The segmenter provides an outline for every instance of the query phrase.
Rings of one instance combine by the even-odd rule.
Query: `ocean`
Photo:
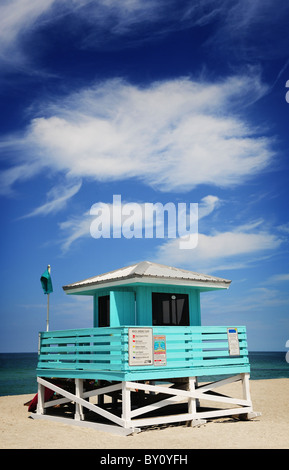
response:
[[[0,353],[0,396],[27,394],[37,393],[36,370],[38,353]],[[251,368],[250,376],[251,380],[289,378],[289,366],[285,358],[286,352],[250,352],[249,357]],[[221,376],[217,376],[213,378],[210,376],[210,380],[216,380],[221,378]]]

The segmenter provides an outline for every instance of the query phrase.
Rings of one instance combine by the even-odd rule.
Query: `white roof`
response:
[[[147,261],[144,261],[139,263],[102,274],[71,284],[62,287],[66,291],[77,292],[90,290],[108,286],[125,284],[129,281],[130,283],[149,282],[161,284],[186,285],[218,288],[228,288],[231,282],[230,280],[173,267],[158,264]]]

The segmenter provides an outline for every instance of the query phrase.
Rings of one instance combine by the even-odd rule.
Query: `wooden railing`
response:
[[[141,380],[162,378],[242,373],[250,371],[247,346],[246,328],[242,326],[237,327],[239,348],[239,354],[235,356],[230,355],[227,331],[228,327],[224,326],[158,327],[124,327],[97,328],[44,332],[39,334],[39,359],[37,369],[38,376],[49,377],[72,377],[114,380]],[[147,365],[130,365],[129,356],[129,328],[144,328],[151,329],[153,337],[160,335],[165,336],[165,360],[159,365],[153,361]]]

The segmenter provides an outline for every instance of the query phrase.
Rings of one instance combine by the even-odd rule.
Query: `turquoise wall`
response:
[[[135,323],[135,292],[131,291],[110,291],[110,326],[117,327],[115,326],[134,325]]]
[[[200,297],[200,293],[198,289],[194,288],[171,286],[147,285],[140,285],[138,286],[130,286],[112,289],[102,289],[97,291],[94,296],[94,327],[98,327],[98,296],[110,295],[110,326],[112,327],[128,325],[147,326],[152,326],[152,292],[179,294],[188,294],[189,300],[190,326],[201,326]]]

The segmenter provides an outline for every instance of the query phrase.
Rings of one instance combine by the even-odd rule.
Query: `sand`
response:
[[[274,380],[266,380],[250,381],[251,396],[254,410],[263,414],[251,421],[241,421],[230,418],[217,418],[199,427],[191,428],[184,425],[171,425],[165,428],[147,429],[138,434],[127,436],[118,436],[92,429],[43,420],[34,420],[29,418],[30,414],[24,403],[31,399],[34,395],[23,395],[0,397],[0,448],[5,449],[289,449],[289,379],[276,379]]]

